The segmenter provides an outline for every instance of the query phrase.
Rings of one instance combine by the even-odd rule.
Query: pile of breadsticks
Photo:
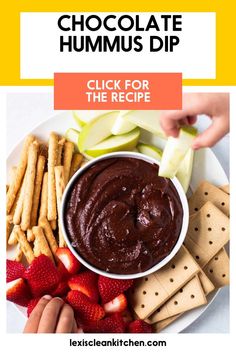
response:
[[[80,153],[76,152],[74,144],[53,132],[51,132],[49,138],[48,144],[40,141],[32,135],[27,136],[23,145],[18,166],[13,166],[11,172],[10,183],[7,187],[6,206],[6,232],[8,245],[17,245],[16,250],[15,259],[20,262],[24,254],[28,263],[31,263],[33,259],[41,254],[48,255],[54,262],[56,248],[66,246],[61,229],[60,218],[60,206],[63,192],[66,185],[70,179],[83,162],[83,157]]]

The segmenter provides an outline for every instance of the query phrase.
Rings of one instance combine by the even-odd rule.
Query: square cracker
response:
[[[180,314],[178,315],[176,315],[160,321],[154,324],[153,324],[152,328],[153,326],[153,331],[154,333],[158,333],[162,331],[165,328],[176,320],[182,315]]]
[[[188,201],[189,203],[189,209],[190,215],[191,215],[200,210],[200,209],[205,203],[209,201],[211,202],[222,211],[225,215],[229,216],[229,208],[230,204],[229,195],[217,187],[213,185],[206,181],[203,181],[198,187],[197,189],[189,199]]]
[[[200,281],[197,275],[192,279],[185,285],[183,287],[152,315],[149,318],[149,323],[155,323],[173,316],[192,309],[198,307],[207,303],[206,297]]]
[[[223,247],[207,264],[204,268],[204,270],[207,274],[207,275],[215,286],[216,288],[220,288],[224,286],[229,285],[229,258],[227,253]]]
[[[201,267],[204,267],[229,240],[229,218],[214,205],[210,202],[207,202],[199,211],[193,214],[190,218],[189,226],[187,234],[184,243],[187,248],[196,260]]]
[[[223,185],[219,187],[222,191],[228,194],[230,194],[230,185],[229,184],[227,185]]]
[[[208,277],[204,271],[202,269],[198,274],[199,279],[200,281],[205,294],[206,295],[207,295],[212,292],[215,288],[214,284],[212,282]]]
[[[172,260],[164,267],[152,274],[137,280],[133,288],[130,292],[130,296],[129,297],[131,306],[140,319],[144,319],[150,316],[157,309],[162,305],[191,279],[199,272],[199,267],[187,250],[183,246],[181,248]]]

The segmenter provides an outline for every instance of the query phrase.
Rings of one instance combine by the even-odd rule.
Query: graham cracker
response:
[[[204,270],[207,274],[207,275],[215,286],[216,288],[220,288],[224,286],[229,285],[229,258],[227,253],[223,247],[207,264],[204,268]]]
[[[153,331],[154,333],[158,333],[162,331],[165,328],[172,323],[182,315],[180,314],[178,315],[176,315],[160,321],[152,325]]]
[[[181,248],[172,260],[164,267],[152,274],[137,280],[129,295],[131,306],[140,319],[144,319],[150,316],[180,289],[199,272],[199,267],[187,250],[183,246]]]
[[[191,215],[200,210],[204,204],[208,202],[209,201],[222,211],[225,215],[229,216],[229,210],[230,204],[229,195],[223,191],[219,188],[213,185],[206,181],[203,181],[198,187],[197,189],[189,199],[188,201],[189,205],[189,209],[190,215]]]
[[[212,282],[208,277],[204,271],[202,269],[198,274],[199,279],[201,283],[203,290],[205,294],[206,295],[207,295],[212,292],[215,288],[214,284]]]
[[[188,250],[193,255],[200,266],[204,267],[214,256],[229,240],[229,218],[221,211],[214,205],[210,202],[207,202],[199,211],[193,214],[190,218],[189,226],[186,238],[184,243]]]
[[[229,184],[227,185],[223,185],[219,187],[222,191],[228,194],[230,194],[230,185]]]
[[[168,318],[173,316],[200,306],[206,304],[207,300],[202,287],[199,279],[197,275],[193,278],[181,289],[162,306],[152,315],[149,318],[149,322],[152,324]]]

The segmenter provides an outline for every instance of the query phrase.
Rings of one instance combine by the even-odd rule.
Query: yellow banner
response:
[[[36,1],[23,0],[25,1],[7,1],[1,6],[2,10],[1,29],[1,60],[0,85],[22,86],[23,85],[53,85],[53,80],[37,79],[20,79],[20,12],[216,12],[216,79],[187,79],[183,80],[183,85],[206,85],[215,85],[219,86],[236,84],[236,74],[235,65],[236,61],[235,38],[235,22],[236,4],[235,0],[177,0],[147,1],[143,2],[120,0],[118,2],[104,1],[98,1],[80,2],[73,0],[59,0],[50,2],[46,0]],[[203,52],[199,52],[199,59],[206,54]]]

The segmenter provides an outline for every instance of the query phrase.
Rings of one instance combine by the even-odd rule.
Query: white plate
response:
[[[195,153],[192,178],[190,187],[193,191],[202,180],[206,180],[216,185],[221,185],[228,184],[227,176],[213,152],[209,149],[203,149]],[[60,113],[42,122],[29,133],[35,134],[39,138],[43,140],[47,140],[51,131],[55,131],[59,134],[63,135],[68,128],[73,127],[76,129],[76,124],[70,111]],[[208,298],[208,304],[190,311],[183,315],[169,326],[163,330],[163,333],[178,333],[182,331],[196,320],[210,305],[219,291],[213,291]],[[16,165],[19,160],[21,149],[23,144],[23,140],[16,144],[7,159],[7,172],[9,175],[10,168],[15,165]],[[162,146],[165,142],[152,134],[142,131],[141,138],[143,142],[156,144],[158,146]],[[16,305],[16,308],[26,317],[26,309]],[[6,253],[9,258],[13,255],[13,250],[11,249]],[[86,116],[86,111],[83,112]]]

